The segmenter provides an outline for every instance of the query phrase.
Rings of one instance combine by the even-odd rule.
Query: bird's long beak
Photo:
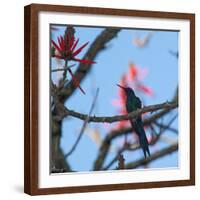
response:
[[[125,90],[126,90],[126,88],[118,84],[117,85],[117,86]]]

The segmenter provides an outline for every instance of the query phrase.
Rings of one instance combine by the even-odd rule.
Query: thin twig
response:
[[[144,158],[138,160],[133,162],[128,163],[125,167],[125,169],[133,169],[143,165],[145,165],[157,159],[169,154],[178,150],[178,143],[176,143],[169,146],[170,147],[163,148],[163,149],[152,154],[151,156],[144,159]]]
[[[125,164],[125,160],[123,155],[121,153],[118,157],[118,168],[117,169],[119,170],[124,169]]]
[[[89,116],[90,116],[95,106],[96,101],[99,93],[99,87],[96,92],[95,96],[93,100],[93,103],[92,104],[88,115],[84,122],[80,132],[77,139],[71,149],[65,156],[65,158],[66,158],[71,155],[76,148],[83,134],[89,120]]]
[[[75,64],[65,67],[61,68],[59,68],[51,70],[51,72],[65,71],[75,66]]]
[[[175,133],[178,134],[178,130],[174,128],[170,127],[167,126],[169,125],[162,124],[158,122],[154,122],[154,124],[158,127],[162,128],[166,128],[170,131]]]
[[[107,163],[109,164],[103,168],[103,170],[107,170],[118,160],[119,156],[123,153],[126,148],[126,150],[128,149],[127,145],[128,146],[130,147],[131,144],[126,144],[126,147],[124,146],[120,149],[119,149],[117,154],[116,155],[110,162],[111,163]]]
[[[67,73],[68,61],[66,58],[65,63],[65,67],[64,65],[65,70],[63,72],[63,76],[62,81],[64,82],[66,78]]]
[[[177,58],[178,60],[179,55],[178,51],[174,51],[170,50],[168,52],[173,56]]]

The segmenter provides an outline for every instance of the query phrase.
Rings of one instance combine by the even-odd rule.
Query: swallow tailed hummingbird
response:
[[[130,122],[133,129],[137,135],[139,140],[140,146],[142,148],[144,155],[145,159],[147,157],[147,153],[149,157],[150,155],[149,146],[148,141],[146,136],[145,131],[143,127],[143,124],[141,116],[139,116],[135,119],[130,119]],[[124,90],[124,91],[126,95],[126,109],[128,113],[135,111],[138,109],[140,109],[142,106],[141,100],[136,96],[134,91],[132,88],[128,87],[124,87],[120,85],[117,84],[117,86]]]

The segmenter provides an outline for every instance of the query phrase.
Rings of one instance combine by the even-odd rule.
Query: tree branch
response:
[[[65,155],[65,159],[66,158],[71,155],[76,148],[83,134],[88,122],[89,118],[89,117],[91,114],[93,110],[98,96],[99,91],[99,87],[96,92],[95,96],[90,109],[88,116],[85,120],[82,127],[78,137],[76,141],[69,152]]]
[[[66,67],[66,66],[62,68],[52,69],[51,72],[65,71],[66,71],[71,68],[75,66],[75,64],[71,65]]]
[[[154,122],[155,125],[160,128],[164,128],[165,129],[166,128],[172,132],[175,132],[173,133],[178,134],[178,130],[172,127],[168,127],[168,125],[162,124],[158,122]]]
[[[117,169],[120,170],[125,168],[125,160],[122,154],[121,153],[118,157],[118,165]]]
[[[178,105],[178,103],[176,102],[167,102],[163,103],[154,105],[147,106],[132,112],[125,115],[119,115],[108,117],[109,116],[98,117],[94,116],[90,116],[88,122],[103,122],[111,123],[120,121],[125,120],[133,119],[136,118],[142,114],[147,112],[151,112],[151,113],[158,110],[165,109],[172,109],[177,107]],[[63,112],[65,116],[72,116],[78,118],[82,120],[84,120],[89,117],[87,115],[70,110],[64,107],[64,112]],[[62,117],[64,117],[63,115]]]
[[[124,151],[128,150],[129,151],[134,151],[138,149],[139,148],[140,148],[139,144],[135,143],[131,144],[127,143],[125,143],[121,149],[119,149],[115,157],[111,160],[109,164],[106,164],[108,165],[104,167],[104,170],[108,170],[117,160],[120,154],[121,155]],[[163,133],[167,130],[170,130],[170,127],[171,125],[177,117],[179,115],[175,115],[168,123],[167,125],[163,127],[164,126],[160,127],[160,132],[157,134],[156,135],[149,143],[150,146],[155,145],[160,138]],[[133,146],[135,147],[132,147]]]
[[[161,150],[156,152],[149,157],[137,160],[137,161],[132,162],[128,163],[125,167],[125,169],[133,169],[138,167],[142,165],[145,165],[161,157],[171,153],[178,150],[178,143],[174,143],[176,144],[173,144],[168,147],[164,148]]]
[[[113,130],[109,133],[107,134],[100,147],[99,152],[96,159],[94,163],[93,169],[96,170],[101,170],[102,167],[107,156],[108,152],[110,148],[111,142],[116,138],[120,137],[120,136],[132,133],[133,129],[132,127],[124,127],[126,128],[122,128],[119,130]],[[172,110],[168,108],[169,109],[164,109],[161,111],[148,118],[143,121],[143,125],[146,126],[154,122],[161,117],[165,116],[167,114]]]

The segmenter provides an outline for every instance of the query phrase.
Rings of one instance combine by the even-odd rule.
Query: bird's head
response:
[[[126,96],[130,95],[133,96],[131,95],[135,96],[134,90],[133,89],[129,87],[125,87],[118,84],[116,85],[125,91],[124,92],[126,93]]]

